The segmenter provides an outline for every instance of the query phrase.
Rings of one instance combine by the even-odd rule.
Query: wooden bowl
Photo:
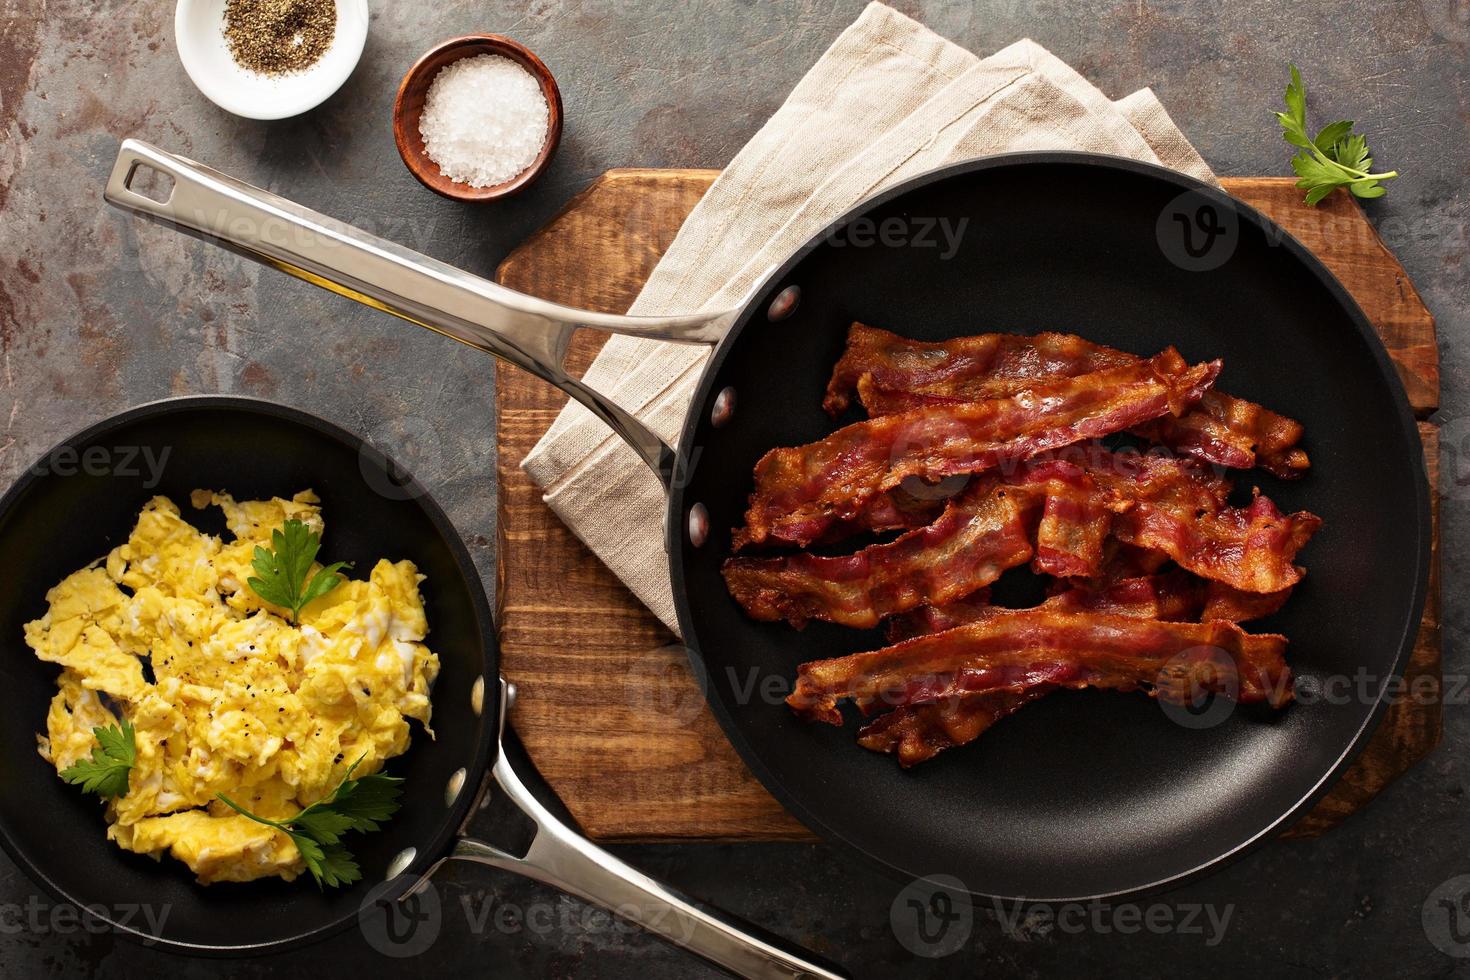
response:
[[[393,109],[393,128],[397,148],[407,168],[424,186],[445,197],[458,201],[483,202],[515,194],[531,183],[546,169],[559,144],[562,130],[562,102],[558,86],[549,69],[533,52],[508,37],[490,34],[474,34],[448,40],[428,51],[408,71],[399,88]],[[549,109],[548,133],[540,153],[528,168],[504,183],[480,188],[447,177],[427,153],[420,132],[420,120],[430,85],[444,67],[456,60],[487,54],[504,56],[520,64],[538,80]]]

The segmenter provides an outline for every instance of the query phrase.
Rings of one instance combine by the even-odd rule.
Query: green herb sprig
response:
[[[1286,112],[1276,112],[1285,141],[1303,150],[1292,159],[1292,168],[1299,178],[1296,187],[1307,191],[1304,203],[1314,206],[1338,187],[1345,187],[1357,198],[1368,199],[1381,197],[1386,191],[1381,182],[1398,176],[1397,171],[1371,173],[1373,161],[1364,136],[1353,132],[1354,123],[1350,121],[1333,122],[1319,130],[1315,136],[1309,135],[1306,118],[1306,89],[1296,65],[1290,65],[1291,79],[1285,91]]]
[[[338,887],[362,879],[360,868],[340,838],[348,831],[373,832],[400,807],[398,798],[403,780],[380,773],[353,780],[351,776],[364,757],[358,757],[333,792],[289,819],[276,821],[255,815],[223,794],[218,794],[219,799],[240,814],[259,823],[285,832],[292,840],[319,887]]]
[[[272,550],[257,546],[251,563],[258,576],[247,579],[247,584],[263,600],[291,611],[291,622],[296,623],[304,606],[335,588],[344,580],[338,573],[342,569],[351,567],[350,563],[338,562],[322,568],[308,580],[308,575],[320,548],[320,535],[310,531],[302,521],[293,519],[286,522],[283,528],[272,531]]]
[[[99,744],[92,750],[90,759],[79,760],[59,774],[68,783],[80,785],[84,792],[95,793],[108,799],[126,794],[129,784],[129,772],[137,760],[133,726],[124,718],[118,726],[93,727],[93,735]]]

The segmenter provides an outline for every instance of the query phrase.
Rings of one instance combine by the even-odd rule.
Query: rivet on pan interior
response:
[[[389,863],[385,880],[390,880],[402,874],[414,860],[417,852],[415,847],[410,846],[399,852]]]
[[[772,322],[778,322],[791,316],[799,305],[801,294],[800,287],[793,285],[785,288],[773,299],[768,309],[768,319]]]
[[[472,686],[471,695],[471,703],[473,711],[477,716],[481,714],[483,709],[484,691],[485,682],[483,675],[476,678]]]
[[[460,768],[451,775],[447,783],[445,798],[446,806],[453,806],[465,783],[467,776],[466,768]]]
[[[688,533],[691,544],[697,548],[702,547],[708,539],[710,524],[709,516],[706,507],[701,503],[695,503],[690,509],[688,517]]]
[[[733,416],[736,402],[736,393],[734,388],[727,386],[720,391],[716,397],[711,412],[711,422],[714,427],[719,428],[727,424]]]

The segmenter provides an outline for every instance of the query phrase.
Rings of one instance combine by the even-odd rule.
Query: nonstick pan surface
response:
[[[348,927],[401,851],[416,849],[397,881],[404,890],[444,855],[475,798],[495,746],[499,699],[471,697],[478,678],[496,682],[498,653],[491,612],[472,560],[448,519],[424,488],[363,440],[305,412],[247,398],[199,397],[167,400],[133,409],[81,432],[42,457],[0,501],[0,550],[10,571],[0,598],[0,683],[6,692],[0,772],[0,842],[27,874],[66,901],[94,911],[117,929],[195,953],[232,954],[290,947]],[[108,840],[99,799],[63,782],[35,750],[60,668],[38,661],[23,641],[23,624],[44,614],[46,589],[127,539],[141,506],[155,495],[168,495],[199,527],[221,534],[223,519],[188,506],[193,488],[221,489],[243,500],[291,493],[310,487],[322,498],[326,527],[322,556],[368,570],[378,558],[411,559],[427,577],[422,587],[431,631],[428,642],[442,660],[433,695],[433,740],[416,726],[410,750],[387,764],[386,772],[405,778],[402,807],[380,832],[354,836],[351,846],[365,877],[353,886],[319,891],[307,878],[198,887],[180,863],[124,852]],[[445,786],[457,769],[468,769],[467,789],[446,805]]]
[[[676,601],[686,643],[725,733],[767,788],[802,821],[832,842],[901,876],[954,874],[976,895],[1043,900],[1112,896],[1160,887],[1202,872],[1288,825],[1330,786],[1371,732],[1383,706],[1376,687],[1397,671],[1416,634],[1423,608],[1430,550],[1428,489],[1417,430],[1392,364],[1360,309],[1320,262],[1264,216],[1215,189],[1158,167],[1081,154],[1024,154],[984,160],[928,175],[865,204],[816,239],[773,275],[717,350],[699,386],[680,444],[682,474],[672,488],[667,531]],[[1313,467],[1303,480],[1286,483],[1259,471],[1237,474],[1238,493],[1257,485],[1287,512],[1306,508],[1324,517],[1324,527],[1299,558],[1309,575],[1281,612],[1248,628],[1285,634],[1303,697],[1282,713],[1239,708],[1212,726],[1186,726],[1144,696],[1087,691],[1055,695],[1028,707],[978,740],[909,771],[855,744],[855,728],[802,723],[780,702],[800,662],[881,647],[881,635],[816,622],[803,630],[748,620],[727,593],[719,572],[752,485],[752,466],[768,449],[818,440],[835,427],[820,407],[824,386],[854,319],[926,341],[990,331],[1064,331],[1146,356],[1174,344],[1188,360],[1224,359],[1219,388],[1301,420]],[[911,241],[918,229],[943,221],[963,230],[953,254]],[[773,322],[765,313],[773,297],[799,286],[801,303],[789,318]],[[711,533],[703,548],[690,543],[688,512],[697,503],[707,508]],[[734,417],[717,429],[710,420],[717,395],[728,388],[736,393]],[[1367,694],[1307,697],[1361,675],[1369,679]]]

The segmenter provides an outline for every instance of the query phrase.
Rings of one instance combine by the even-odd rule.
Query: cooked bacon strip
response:
[[[1045,333],[1031,337],[1003,334],[984,334],[935,343],[920,342],[856,322],[850,329],[847,346],[830,379],[823,407],[835,417],[848,408],[854,391],[871,417],[912,410],[927,405],[945,405],[1010,396],[1035,384],[1135,363],[1135,356],[1065,334]],[[1297,447],[1304,431],[1299,423],[1250,402],[1210,390],[1190,412],[1133,427],[1135,432],[1176,450],[1219,465],[1247,469],[1257,465],[1281,478],[1297,478],[1310,466],[1306,453]]]
[[[948,504],[943,514],[930,525],[845,556],[818,556],[807,553],[766,558],[740,556],[727,560],[722,570],[730,593],[755,620],[786,620],[799,628],[812,618],[868,629],[893,614],[950,603],[994,582],[1001,573],[1030,559],[1037,573],[1087,579],[1102,575],[1105,539],[1116,520],[1119,540],[1173,555],[1184,565],[1234,588],[1273,593],[1290,588],[1301,573],[1290,562],[1315,527],[1311,514],[1278,519],[1298,525],[1295,537],[1263,532],[1267,517],[1245,520],[1240,511],[1224,506],[1229,484],[1188,461],[1093,450],[1069,454],[1088,464],[1085,469],[1065,459],[1045,457],[1019,463],[1009,474],[986,474]],[[1200,585],[1196,613],[1206,600]],[[1270,516],[1270,501],[1255,505]]]
[[[1110,519],[1108,500],[1082,468],[1062,460],[1026,461],[1008,475],[991,474],[977,478],[969,488],[950,501],[941,516],[930,525],[846,556],[818,556],[807,553],[767,558],[737,557],[726,560],[722,570],[729,592],[751,617],[763,621],[787,620],[798,629],[814,618],[861,628],[874,627],[882,618],[922,606],[952,602],[992,583],[1006,570],[1031,559],[1037,573],[1086,576],[1099,572]]]
[[[1037,607],[1060,612],[1091,612],[1133,616],[1138,618],[1185,622],[1221,620],[1238,624],[1278,612],[1292,593],[1290,589],[1270,594],[1245,593],[1217,583],[1204,581],[1182,570],[1174,570],[1119,580],[1101,588],[1071,587],[1052,595]],[[890,644],[920,636],[944,631],[1009,610],[991,605],[988,588],[940,606],[925,606],[888,619],[884,632]]]
[[[1168,621],[1221,621],[1240,623],[1268,616],[1279,610],[1290,596],[1292,588],[1265,594],[1244,592],[1218,582],[1202,580],[1179,568],[1164,573],[1120,580],[1103,589],[1072,588],[1050,598],[1041,605],[1061,611],[1109,613]],[[951,611],[946,614],[951,618],[959,618]]]
[[[1160,419],[1134,428],[1136,434],[1202,460],[1248,470],[1253,464],[1282,479],[1299,479],[1311,465],[1307,453],[1297,446],[1303,435],[1303,428],[1299,422],[1271,411],[1257,404],[1219,392],[1206,392],[1194,409],[1177,418]]]
[[[993,614],[999,608],[991,604],[991,590],[983,589],[963,598],[940,605],[924,606],[890,618],[884,625],[884,635],[890,645],[920,636],[941,632],[974,622]]]
[[[1292,562],[1321,525],[1321,518],[1305,511],[1285,516],[1269,499],[1258,494],[1248,508],[1229,507],[1230,482],[1191,460],[1128,452],[1110,452],[1093,445],[1076,445],[1043,458],[1079,464],[1098,488],[1112,495],[1110,532],[1121,543],[1168,557],[1190,572],[1241,592],[1277,595],[1299,583],[1305,571]],[[1229,601],[1222,590],[1220,602]]]
[[[1197,400],[1219,374],[1219,361],[1189,367],[1172,348],[1144,362],[1081,376],[1056,380],[1008,398],[923,409],[856,423],[806,446],[770,450],[755,467],[756,484],[746,516],[746,526],[735,533],[735,548],[774,539],[804,546],[821,539],[833,527],[859,520],[877,496],[914,476],[932,483],[954,474],[977,473],[1081,441],[1098,438],[1186,408]]]
[[[1100,490],[1084,472],[1080,471],[1070,480],[1058,481],[1045,492],[1042,516],[1038,525],[1036,552],[1032,565],[1034,572],[1060,577],[1089,577],[1099,573],[1104,559],[1104,545],[1109,533],[1112,516],[1112,496]]]
[[[929,760],[943,750],[972,742],[999,721],[1055,690],[1050,685],[1040,685],[1020,692],[1004,692],[949,699],[936,703],[895,709],[868,722],[859,732],[858,744],[873,751],[893,753],[904,768]]]
[[[1285,516],[1267,497],[1259,496],[1246,508],[1223,508],[1213,513],[1195,514],[1142,501],[1125,513],[1114,515],[1112,532],[1125,543],[1162,552],[1189,571],[1247,593],[1277,593],[1295,586],[1306,572],[1291,562],[1320,526],[1321,519],[1307,511]]]
[[[1042,686],[1144,690],[1163,700],[1182,703],[1201,692],[1232,692],[1239,703],[1266,701],[1279,708],[1291,699],[1290,671],[1284,660],[1285,636],[1246,634],[1233,624],[1217,621],[1202,624],[1162,622],[1117,615],[1064,613],[1037,609],[1001,613],[942,633],[923,636],[871,652],[802,664],[788,704],[800,716],[841,725],[838,701],[851,698],[898,707],[939,701],[964,694],[1021,693]]]
[[[828,557],[806,553],[770,558],[735,557],[726,561],[722,570],[729,592],[753,619],[765,621],[787,620],[799,628],[814,618],[861,628],[874,627],[884,617],[926,604],[952,601],[991,584],[1005,570],[1031,560],[1032,502],[998,479],[985,479],[952,501],[940,518],[927,527],[906,533],[891,542],[870,546],[851,555]]]
[[[1073,447],[1095,484],[1131,505],[1115,509],[1110,532],[1122,543],[1165,555],[1189,571],[1244,592],[1273,594],[1292,588],[1305,572],[1291,563],[1321,525],[1320,518],[1306,511],[1284,516],[1270,500],[1258,494],[1251,505],[1242,509],[1227,506],[1230,483],[1187,460],[1128,453],[1111,453],[1091,447]]]
[[[933,522],[942,512],[948,501],[969,483],[969,476],[958,476],[931,487],[915,479],[906,480],[903,485],[887,492],[876,495],[856,517],[831,524],[814,543],[833,543],[867,532],[881,533],[898,530],[912,530],[924,527]],[[949,486],[951,482],[957,484],[957,488]]]
[[[1121,580],[1099,589],[1072,587],[1053,595],[1034,608],[1069,613],[1103,613],[1166,621],[1195,622],[1206,603],[1206,583],[1177,570],[1158,575],[1149,575]],[[1016,611],[991,605],[987,590],[940,606],[929,606],[889,619],[885,633],[890,643],[948,630],[996,615]]]
[[[822,406],[835,418],[850,407],[852,394],[873,418],[935,404],[956,403],[1008,397],[1037,383],[1129,365],[1138,358],[1068,334],[1044,333],[1032,336],[993,333],[960,337],[940,343],[921,342],[855,321],[850,327],[846,347],[831,376]]]
[[[1289,590],[1273,596],[1253,596],[1195,578],[1177,569],[1163,574],[1122,580],[1100,591],[1076,587],[1049,598],[1039,607],[1055,611],[1104,613],[1167,621],[1190,621],[1204,610],[1204,620],[1219,619],[1238,622],[1275,612],[1289,595]],[[1010,692],[964,695],[934,703],[898,707],[861,728],[859,744],[874,751],[894,753],[904,768],[926,761],[943,750],[972,742],[998,721],[1053,690],[1045,685],[1017,695]],[[887,631],[889,643],[946,630],[1007,611],[990,605],[987,590],[942,607],[927,607],[889,620]]]
[[[1096,442],[1082,442],[1042,454],[1023,462],[1003,461],[1002,468],[1013,480],[1027,468],[1054,462],[1068,463],[1079,468],[1098,485],[1110,492],[1114,500],[1145,499],[1180,509],[1210,512],[1225,507],[1233,485],[1221,474],[1192,460],[1127,450],[1113,451]],[[853,520],[831,525],[821,541],[836,541],[865,531],[880,532],[923,527],[938,517],[948,499],[969,484],[969,476],[950,476],[935,486],[911,477],[876,497]],[[1114,578],[1151,574],[1168,556],[1161,556],[1149,568],[1138,567]],[[1119,543],[1111,539],[1104,542],[1104,552],[1116,552]],[[1129,548],[1140,561],[1156,553]]]
[[[1292,594],[1293,588],[1289,587],[1276,592],[1260,593],[1242,591],[1217,582],[1207,582],[1206,586],[1204,607],[1200,615],[1201,621],[1220,620],[1238,623],[1264,618],[1279,611]]]
[[[1166,555],[1125,544],[1110,536],[1104,544],[1104,559],[1098,575],[1086,580],[1055,581],[1049,589],[1049,594],[1055,594],[1074,588],[1104,589],[1128,579],[1150,576],[1155,574],[1170,561]]]
[[[1189,511],[1213,512],[1227,506],[1233,483],[1217,472],[1190,459],[1129,451],[1109,451],[1095,443],[1069,447],[1048,456],[1070,462],[1084,469],[1096,484],[1127,500],[1141,501],[1182,513]]]
[[[920,636],[942,632],[986,618],[1005,608],[992,605],[990,599],[990,590],[986,589],[960,599],[939,605],[924,606],[890,618],[884,625],[884,635],[890,645],[898,643]]]

